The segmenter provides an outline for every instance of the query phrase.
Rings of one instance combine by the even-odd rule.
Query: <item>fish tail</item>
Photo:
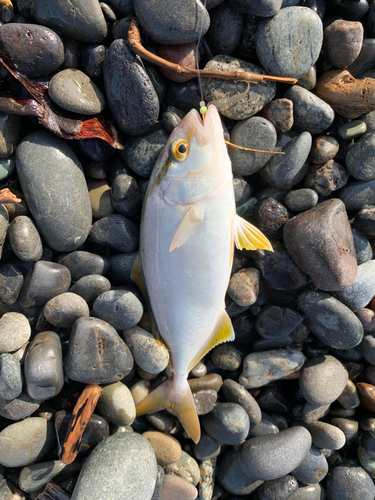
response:
[[[151,413],[163,409],[168,409],[178,417],[189,437],[196,443],[200,440],[200,425],[192,393],[186,377],[182,378],[172,373],[172,376],[137,404],[136,409],[137,416],[147,413]]]

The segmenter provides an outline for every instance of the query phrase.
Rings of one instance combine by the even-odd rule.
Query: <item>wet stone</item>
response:
[[[211,352],[211,362],[217,367],[226,370],[233,371],[239,368],[242,360],[242,357],[240,353],[234,346],[230,344],[225,343],[215,347]]]
[[[187,452],[181,451],[181,455],[178,460],[168,465],[164,466],[164,470],[166,474],[173,474],[178,476],[184,479],[195,486],[198,484],[200,477],[200,472],[199,467],[195,459],[191,457]]]
[[[195,500],[198,495],[198,491],[196,487],[184,479],[178,476],[171,474],[165,474],[163,484],[161,496],[162,500],[173,500],[177,498],[182,498],[185,500]]]
[[[71,274],[73,281],[77,281],[84,276],[93,274],[102,275],[106,273],[109,267],[109,263],[107,258],[93,253],[80,250],[78,250],[65,255],[59,259],[59,263],[68,268]]]
[[[260,408],[258,403],[248,391],[240,384],[235,381],[230,379],[226,379],[223,383],[222,390],[228,402],[235,403],[243,407],[249,417],[251,427],[256,425],[260,423],[262,416]]]
[[[30,397],[26,391],[24,391],[16,398],[11,400],[7,400],[4,406],[0,405],[0,416],[10,420],[18,421],[27,417],[37,411],[40,406],[41,402],[40,400],[36,400]]]
[[[212,411],[203,417],[202,424],[207,434],[216,439],[222,443],[232,445],[238,444],[247,437],[250,427],[250,421],[246,411],[239,405],[234,403],[221,403],[216,405]]]
[[[76,321],[72,329],[65,365],[65,371],[67,376],[71,379],[79,382],[96,384],[99,383],[112,383],[122,379],[130,372],[133,366],[133,359],[131,353],[114,328],[109,324],[99,319],[82,317]]]
[[[89,304],[95,301],[98,296],[103,293],[110,290],[111,284],[109,280],[103,276],[96,274],[89,274],[79,279],[69,290],[70,293],[76,294],[80,296]]]
[[[334,191],[341,188],[346,184],[350,174],[349,173],[346,168],[333,160],[329,160],[328,162],[322,165],[312,165],[306,175],[305,180],[305,186],[314,190],[322,197],[326,197]]]
[[[293,472],[294,477],[298,480],[298,482],[306,485],[318,483],[324,479],[328,472],[328,464],[326,459],[322,452],[317,448],[313,446],[310,450],[308,454],[302,462]]]
[[[269,239],[274,240],[281,239],[282,237],[283,228],[289,219],[289,213],[285,206],[273,198],[271,196],[260,200],[255,206],[253,216],[257,226]]]
[[[139,231],[136,225],[130,220],[120,214],[113,214],[102,218],[94,223],[91,228],[90,235],[93,241],[101,245],[110,247],[121,252],[134,252],[138,247]]]
[[[124,426],[131,425],[134,421],[136,414],[134,401],[130,391],[126,385],[119,381],[118,382],[104,386],[99,399],[97,407],[98,412],[108,421],[118,426]]]
[[[275,99],[269,103],[266,107],[261,110],[260,115],[270,121],[274,126],[278,134],[282,134],[288,132],[292,127],[294,122],[293,111],[293,102],[285,97],[280,99]]]
[[[357,179],[365,182],[375,180],[375,135],[372,131],[362,136],[348,151],[345,159],[347,168],[350,174]]]
[[[5,114],[0,111],[0,158],[7,158],[14,153],[17,146],[21,137],[22,123],[23,125],[22,118],[16,115],[9,114]]]
[[[261,177],[269,184],[273,187],[279,189],[290,189],[303,179],[308,167],[307,159],[310,151],[312,140],[310,132],[303,132],[288,142],[282,149],[283,155],[274,155],[260,172]]]
[[[202,390],[194,393],[193,396],[194,402],[196,409],[198,415],[204,415],[212,411],[216,403],[217,399],[217,392],[211,389],[205,389],[207,390]]]
[[[348,21],[341,19],[339,19],[334,21],[324,29],[324,52],[326,57],[333,67],[341,69],[350,66],[358,56],[362,47],[363,35],[363,26],[359,21]]]
[[[130,49],[127,45],[125,40],[121,39],[113,41],[105,55],[103,70],[107,102],[110,109],[117,124],[121,130],[129,135],[138,135],[147,131],[157,122],[159,111],[159,102],[158,97],[149,77]]]
[[[64,60],[64,47],[61,38],[52,30],[36,24],[17,23],[3,24],[0,30],[0,53],[5,62],[9,64],[15,69],[27,77],[33,77],[46,75],[55,71],[61,66]]]
[[[224,2],[210,12],[210,27],[207,33],[207,39],[215,54],[220,54],[231,55],[237,46],[243,27],[243,17],[240,12],[234,8],[228,3]]]
[[[340,126],[338,129],[338,133],[341,138],[345,140],[349,140],[354,139],[361,136],[365,133],[367,128],[365,122],[360,120],[354,120],[352,121]]]
[[[276,145],[277,137],[275,126],[268,119],[257,116],[239,122],[233,128],[231,132],[231,142],[239,146],[267,151],[273,151]],[[229,156],[231,160],[234,175],[244,176],[253,174],[262,168],[272,156],[268,154],[245,151],[233,148],[228,148]]]
[[[65,293],[58,295],[47,302],[44,307],[44,315],[47,321],[54,326],[66,328],[72,327],[75,321],[82,316],[89,317],[89,308],[85,300],[77,294],[69,292],[65,292]]]
[[[284,97],[292,101],[293,105],[294,126],[298,129],[309,132],[312,134],[319,134],[326,130],[333,122],[335,115],[333,109],[321,99],[311,92],[298,85],[294,85],[285,92]]]
[[[263,338],[270,339],[277,339],[286,337],[303,321],[304,316],[289,308],[269,305],[263,308],[256,318],[255,325],[256,330]]]
[[[122,174],[115,177],[111,187],[111,196],[112,204],[116,211],[116,212],[129,217],[134,215],[141,210],[142,202],[142,197],[139,192],[136,180],[132,177],[126,174]]]
[[[303,354],[299,351],[291,349],[278,349],[269,351],[255,352],[246,356],[243,362],[243,371],[239,378],[239,383],[247,389],[261,387],[272,381],[281,379],[297,371],[303,366],[305,359]]]
[[[22,260],[28,262],[35,262],[41,258],[43,251],[42,242],[38,232],[35,226],[30,218],[26,216],[18,216],[13,219],[8,228],[8,236],[11,247],[16,256]]]
[[[8,353],[0,354],[0,398],[7,400],[12,400],[16,398],[21,394],[22,390],[22,385],[21,366],[18,360],[12,355]]]
[[[365,333],[371,333],[375,331],[375,312],[369,309],[365,308],[355,312],[356,316],[358,317],[360,321],[363,326]]]
[[[29,340],[31,333],[31,328],[28,320],[23,314],[15,312],[10,312],[4,314],[0,319],[0,353],[15,351],[24,345]]]
[[[47,131],[38,131],[27,135],[21,142],[17,148],[16,157],[17,172],[27,204],[40,231],[46,242],[52,249],[63,252],[75,250],[86,240],[91,226],[92,213],[85,179],[80,162],[71,148],[64,140]],[[55,193],[52,198],[50,192]]]
[[[107,216],[115,212],[115,209],[112,203],[111,196],[111,188],[105,180],[96,180],[88,179],[87,182],[89,195],[93,217],[97,219]]]
[[[296,212],[302,212],[310,209],[317,205],[318,201],[318,196],[317,192],[312,189],[306,188],[301,189],[293,190],[289,192],[284,201],[285,206],[290,210]]]
[[[340,499],[349,500],[355,497],[355,495],[360,494],[362,500],[371,500],[375,494],[375,487],[371,478],[362,467],[357,467],[342,465],[343,466],[334,467],[329,474],[326,481],[326,490],[329,498],[336,500]]]
[[[32,417],[19,422],[9,425],[0,432],[0,464],[6,467],[22,467],[40,459],[48,453],[55,443],[55,434],[52,422],[40,417]]]
[[[97,81],[101,79],[103,75],[103,63],[105,55],[106,49],[105,45],[99,44],[88,45],[82,46],[80,52],[82,69],[92,80]]]
[[[230,280],[227,292],[230,298],[237,304],[243,307],[252,305],[256,302],[259,291],[259,271],[254,268],[245,268],[234,274]]]
[[[202,431],[200,440],[198,443],[193,445],[193,450],[195,458],[199,460],[207,460],[215,457],[219,455],[221,450],[220,443],[214,438]]]
[[[367,238],[359,231],[352,229],[355,249],[356,253],[358,267],[362,264],[371,260],[373,254],[371,246]]]
[[[347,210],[351,210],[356,211],[360,210],[367,205],[373,205],[375,202],[375,179],[374,181],[364,182],[357,181],[348,183],[338,194],[338,196],[344,203]]]
[[[309,452],[311,445],[311,435],[304,427],[296,426],[275,434],[250,438],[241,446],[237,460],[239,466],[242,472],[250,478],[254,480],[272,480],[280,478],[292,471],[301,464]]]
[[[323,449],[338,450],[342,448],[345,444],[346,440],[345,435],[339,428],[325,422],[317,421],[306,425],[311,435],[313,445],[319,448]]]
[[[370,260],[360,265],[359,264],[356,279],[352,285],[344,289],[334,293],[335,297],[352,310],[359,310],[367,305],[375,294],[375,261]]]
[[[264,85],[260,86],[259,85],[251,86],[246,96],[234,104],[220,105],[220,113],[228,118],[238,120],[243,120],[251,117],[257,113],[269,103],[275,95],[276,91],[276,84],[273,82],[268,82]],[[209,102],[214,100],[233,96],[245,92],[248,84],[214,79],[209,78],[205,78],[202,82],[204,98]],[[229,71],[245,71],[260,74],[264,73],[264,69],[250,63],[228,56],[222,55],[218,55],[206,64],[204,69],[208,70]]]
[[[329,136],[320,136],[314,140],[309,157],[310,161],[316,165],[320,165],[326,163],[335,157],[339,150],[339,144],[337,140],[333,137]]]
[[[357,271],[357,266],[353,238],[344,204],[339,200],[333,199],[324,202],[311,209],[296,216],[286,223],[283,234],[285,245],[296,264],[311,277],[314,284],[322,290],[340,290],[349,286],[354,282]]]
[[[134,326],[133,328],[127,329],[123,332],[123,337],[131,352],[137,365],[151,374],[157,374],[164,370],[167,366],[169,361],[169,353],[165,346],[157,342],[153,335],[140,327]]]
[[[111,324],[117,330],[126,330],[135,326],[140,320],[143,314],[143,306],[137,297],[131,291],[116,290],[112,290],[107,292],[102,293],[94,302],[92,310],[93,315]]]
[[[297,479],[290,475],[286,475],[278,479],[273,480],[265,482],[258,488],[257,493],[259,500],[285,500],[289,499],[292,494],[298,489],[298,484]]]
[[[156,458],[158,465],[165,466],[177,461],[181,458],[181,446],[179,442],[173,437],[163,433],[155,431],[148,431],[142,434],[150,443],[155,453]]]
[[[29,345],[25,359],[25,376],[27,392],[32,398],[42,400],[48,399],[52,398],[60,392],[64,383],[64,377],[61,345],[59,337],[55,332],[48,331],[37,334]]]
[[[275,16],[270,19],[266,19],[261,22],[256,33],[256,49],[257,55],[263,67],[271,74],[293,77],[298,79],[305,75],[312,65],[313,66],[318,58],[323,40],[323,28],[322,23],[318,15],[310,9],[303,7],[287,7],[279,11]],[[292,51],[294,58],[289,57]]]

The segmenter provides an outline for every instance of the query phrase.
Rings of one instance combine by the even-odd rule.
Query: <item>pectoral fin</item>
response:
[[[241,250],[244,249],[251,250],[262,249],[266,250],[273,251],[271,243],[263,233],[250,223],[244,219],[237,215],[236,214],[234,222],[234,239],[236,247]]]
[[[202,218],[200,218],[197,210],[193,207],[189,207],[182,221],[175,234],[170,246],[169,253],[183,245],[188,239],[191,235],[195,226],[201,222]]]

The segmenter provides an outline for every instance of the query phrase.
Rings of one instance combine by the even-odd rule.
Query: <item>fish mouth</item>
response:
[[[186,138],[189,142],[194,138],[198,146],[204,146],[212,143],[219,138],[223,136],[223,132],[220,117],[217,108],[213,105],[209,105],[207,111],[202,119],[200,115],[196,109],[190,110],[180,123],[179,130]]]

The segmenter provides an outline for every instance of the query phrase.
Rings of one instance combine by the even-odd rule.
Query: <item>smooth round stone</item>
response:
[[[205,376],[207,373],[207,368],[203,361],[202,360],[198,362],[190,372],[190,375],[194,377],[198,377],[199,378]]]
[[[335,426],[325,422],[317,421],[306,425],[312,437],[312,441],[315,446],[322,449],[338,450],[342,448],[345,444],[346,440],[345,435],[342,430]]]
[[[80,296],[86,301],[84,302],[91,304],[100,294],[110,290],[111,284],[109,280],[103,276],[95,274],[84,276],[77,281],[69,290],[69,292]]]
[[[194,402],[196,409],[198,415],[203,415],[207,414],[212,411],[217,401],[217,396],[218,398],[217,392],[211,389],[203,390],[194,393],[193,396]]]
[[[311,445],[311,435],[304,427],[296,426],[275,434],[255,437],[248,440],[241,446],[237,460],[241,471],[253,480],[272,480],[280,478],[292,471],[301,464],[309,452]]]
[[[318,201],[318,196],[317,192],[312,189],[306,188],[301,189],[293,190],[288,193],[284,200],[285,206],[290,210],[297,212],[302,212],[310,209],[317,205]]]
[[[210,27],[206,35],[208,42],[214,51],[215,55],[220,54],[231,55],[237,46],[240,38],[243,26],[243,16],[229,4],[225,2],[214,9],[210,12]]]
[[[20,140],[21,136],[22,124],[23,126],[22,118],[16,115],[9,114],[5,114],[0,112],[0,158],[7,158],[14,153],[17,146]]]
[[[198,496],[198,491],[196,487],[184,479],[180,477],[173,474],[165,474],[160,498],[164,500],[173,500],[182,498],[185,500],[195,500]]]
[[[278,306],[274,306],[270,305],[263,308],[256,318],[255,325],[256,330],[263,338],[270,339],[277,339],[286,337],[303,321],[304,317],[292,309]]]
[[[353,284],[357,271],[356,257],[353,238],[344,204],[339,199],[332,199],[319,204],[306,212],[298,214],[287,222],[284,227],[283,234],[284,243],[295,263],[310,276],[315,286],[323,290],[340,290]],[[344,253],[341,249],[345,249]]]
[[[298,489],[298,482],[292,475],[286,475],[280,478],[270,481],[265,482],[258,488],[257,493],[259,500],[285,500],[289,499],[292,494]]]
[[[375,236],[375,206],[369,206],[365,207],[358,212],[354,219],[353,226],[356,229],[364,233],[365,236],[371,239]]]
[[[19,484],[22,490],[28,493],[36,492],[50,481],[67,466],[59,460],[53,460],[55,461],[44,462],[40,462],[24,467],[19,476]]]
[[[348,442],[357,436],[359,427],[358,421],[351,419],[343,417],[336,417],[331,419],[330,423],[335,426],[342,430],[342,431],[345,435],[346,441]]]
[[[354,139],[363,135],[366,131],[366,123],[361,120],[354,120],[352,121],[340,126],[338,129],[338,133],[341,138],[345,140],[349,140]]]
[[[253,218],[258,228],[271,240],[277,240],[282,238],[283,227],[289,219],[289,214],[285,206],[272,197],[268,197],[260,200],[254,207]]]
[[[27,308],[37,306],[42,306],[47,303],[50,299],[68,290],[71,282],[71,275],[69,269],[64,265],[46,261],[39,261],[35,263],[26,276],[19,299],[21,306]]]
[[[353,236],[358,266],[362,264],[371,260],[373,252],[372,251],[371,245],[367,238],[359,231],[352,229]]]
[[[196,2],[192,0],[175,0],[171,2],[168,0],[155,1],[139,0],[135,0],[134,5],[136,16],[143,30],[151,39],[160,44],[177,45],[196,41],[207,32],[210,24],[210,19],[207,11],[204,6],[200,1]]]
[[[82,46],[80,51],[81,61],[81,65],[83,70],[89,77],[95,81],[100,80],[103,76],[103,63],[105,55],[106,49],[105,45],[99,44],[93,44],[91,45]]]
[[[345,387],[343,391],[337,399],[341,406],[346,409],[352,409],[358,407],[360,403],[359,397],[356,388],[355,384],[349,379],[347,382]]]
[[[323,27],[319,16],[313,11],[305,7],[288,7],[280,10],[273,18],[263,20],[259,26],[256,35],[256,53],[263,67],[271,74],[292,77],[298,79],[305,75],[310,68],[317,60],[323,43]]]
[[[195,43],[189,43],[178,45],[162,45],[159,49],[157,53],[158,56],[166,60],[179,65],[184,68],[189,69],[196,69],[196,63],[197,47]],[[167,78],[173,81],[180,82],[187,82],[190,78],[178,73],[164,67],[160,67],[160,72]]]
[[[358,310],[365,307],[370,301],[375,294],[375,278],[374,274],[375,270],[375,261],[370,260],[360,265],[359,264],[356,279],[352,285],[344,289],[334,293],[335,297],[352,310]]]
[[[213,410],[202,418],[202,424],[207,434],[224,444],[233,445],[238,444],[246,438],[249,432],[250,426],[250,421],[246,411],[240,405],[233,403],[220,403],[215,406]]]
[[[151,131],[129,141],[125,151],[121,155],[128,166],[137,174],[143,177],[149,178],[156,161],[168,138],[168,134],[162,126],[158,125],[151,130]]]
[[[72,327],[75,321],[82,316],[89,317],[89,308],[86,301],[76,293],[66,292],[49,300],[44,307],[44,316],[48,322],[54,326],[66,328]]]
[[[364,359],[373,365],[375,365],[375,339],[371,334],[369,335],[365,335],[365,336],[359,346],[359,351]]]
[[[218,465],[216,477],[220,485],[227,491],[234,494],[243,495],[249,494],[255,490],[261,485],[263,481],[255,481],[243,473],[239,466],[237,461],[238,455],[238,451],[234,448],[230,448],[222,457]]]
[[[262,418],[262,414],[259,405],[252,395],[240,384],[231,379],[227,379],[223,381],[222,389],[225,397],[228,402],[235,403],[243,407],[249,417],[251,426],[255,426],[261,422]]]
[[[126,498],[130,500],[137,500],[141,498],[151,498],[156,484],[157,472],[157,465],[154,452],[148,441],[137,433],[123,433],[113,435],[98,444],[89,456],[82,468],[73,492],[72,500],[92,500],[92,498],[110,498],[114,500],[120,500]]]
[[[53,423],[46,419],[38,417],[32,417],[7,426],[0,433],[0,464],[6,467],[22,467],[41,459],[51,450],[55,443],[55,435]]]
[[[283,4],[282,0],[273,0],[269,1],[265,0],[230,0],[230,2],[235,9],[240,12],[244,14],[250,14],[255,16],[266,17],[270,17],[274,15],[279,11]]]
[[[48,331],[37,334],[30,343],[25,358],[25,363],[24,367],[27,392],[33,399],[43,400],[52,398],[60,392],[64,384],[64,378],[62,352],[60,339],[56,332]]]
[[[251,188],[249,184],[243,179],[239,177],[234,177],[233,180],[233,185],[235,197],[236,204],[236,208],[244,204],[249,199],[251,192]]]
[[[131,425],[134,421],[136,414],[134,401],[131,393],[127,386],[119,381],[118,382],[104,386],[101,393],[97,406],[98,412],[108,421],[118,426],[124,426]]]
[[[328,104],[311,92],[298,85],[291,86],[285,93],[284,97],[292,101],[293,105],[294,126],[301,130],[309,132],[312,134],[319,134],[329,128],[333,122],[335,115],[334,111]]]
[[[330,404],[324,405],[307,403],[303,406],[302,413],[302,419],[306,424],[313,422],[322,418],[326,416],[330,411]]]
[[[334,191],[341,188],[346,184],[350,174],[345,167],[331,159],[326,163],[322,165],[312,165],[306,175],[305,180],[305,184],[306,188],[311,188],[316,191],[319,196],[324,197],[328,196]]]
[[[234,274],[230,280],[227,292],[229,297],[237,304],[243,307],[252,305],[256,302],[259,291],[259,283],[260,275],[258,270],[254,268],[245,268]]]
[[[331,347],[338,349],[351,349],[360,343],[363,337],[364,330],[361,323],[354,313],[337,299],[326,293],[318,291],[310,291],[302,294],[298,299],[298,304],[300,308],[309,320],[309,327],[316,336]]]
[[[306,485],[318,483],[324,479],[328,472],[328,464],[326,459],[322,452],[317,448],[313,446],[310,450],[308,454],[302,462],[293,472],[294,477],[301,483]]]
[[[194,379],[189,379],[188,381],[190,388],[193,393],[203,390],[213,390],[217,392],[221,389],[223,382],[222,377],[218,374],[213,373]]]
[[[86,0],[80,3],[73,8],[62,0],[57,0],[53,2],[53,6],[48,0],[39,0],[30,6],[32,16],[40,24],[56,30],[62,35],[86,43],[94,43],[102,41],[107,36],[107,27],[103,13],[98,0]]]
[[[276,147],[277,135],[274,125],[268,120],[262,117],[256,116],[240,122],[235,125],[231,132],[231,142],[242,147],[271,151]],[[272,156],[266,154],[240,150],[233,148],[229,148],[229,154],[232,164],[233,174],[238,176],[251,175],[262,168]]]
[[[12,355],[8,353],[0,354],[0,398],[7,400],[12,400],[16,398],[21,394],[22,390],[22,383],[21,366],[18,360]]]
[[[165,411],[159,411],[150,415],[146,415],[147,421],[151,423],[155,428],[163,432],[171,432],[175,426],[175,422],[173,418],[170,414]]]
[[[333,137],[329,136],[320,136],[314,140],[309,157],[310,161],[315,164],[319,165],[323,164],[327,162],[335,157],[339,150],[339,144],[337,140]]]
[[[65,372],[68,378],[80,382],[94,384],[117,382],[129,374],[133,366],[133,359],[129,349],[112,326],[101,319],[81,317],[75,323],[71,332],[69,345],[65,363]]]
[[[13,155],[8,158],[0,159],[0,181],[2,181],[9,177],[13,172],[15,168],[15,159]]]
[[[375,409],[375,388],[373,385],[366,383],[361,382],[356,385],[360,400],[363,406],[368,410],[374,413]]]
[[[324,29],[324,52],[329,62],[333,67],[341,69],[350,66],[356,59],[359,55],[362,47],[364,29],[362,24],[357,21],[355,22],[339,19],[334,21]]]
[[[310,485],[302,487],[300,487],[287,499],[289,500],[321,500],[323,492],[323,490],[320,484],[312,484]]]
[[[253,437],[268,435],[272,434],[276,434],[280,431],[279,430],[275,423],[273,419],[263,412],[262,413],[262,419],[260,423],[252,427],[250,431],[250,436]]]
[[[40,231],[49,247],[60,252],[76,250],[86,239],[91,226],[92,212],[85,179],[80,162],[66,141],[47,131],[38,131],[27,135],[21,142],[17,148],[16,157],[17,172],[27,204]]]
[[[113,214],[102,218],[94,223],[91,228],[90,235],[93,241],[101,245],[110,247],[121,252],[134,252],[138,247],[139,232],[138,228],[133,222],[122,215],[118,214]]]
[[[200,479],[200,472],[199,467],[196,461],[189,454],[184,451],[181,451],[181,455],[178,460],[163,467],[166,474],[173,474],[178,476],[184,479],[195,486],[197,485]]]
[[[115,284],[122,285],[128,285],[132,286],[135,284],[131,278],[131,272],[138,252],[130,252],[128,253],[119,253],[110,257],[109,259],[110,267],[107,275],[111,282]]]
[[[36,24],[16,23],[10,23],[1,25],[0,34],[0,49],[1,57],[12,67],[27,77],[34,77],[46,75],[55,71],[63,64],[64,58],[64,47],[61,38],[52,30]]]
[[[177,108],[173,106],[168,106],[164,112],[162,116],[161,121],[165,129],[170,133],[172,132],[175,127],[179,124],[185,115],[185,113]]]
[[[270,121],[274,126],[278,134],[282,134],[289,131],[292,127],[294,122],[293,111],[293,103],[290,99],[282,98],[280,99],[275,99],[269,103],[266,107],[261,110],[260,115]]]
[[[135,326],[140,320],[143,314],[143,306],[137,297],[131,291],[113,290],[101,294],[93,303],[92,314],[97,317],[109,323],[117,330],[126,330]]]
[[[363,500],[372,500],[375,495],[375,487],[371,478],[365,470],[361,467],[357,467],[342,465],[333,468],[327,477],[326,484],[326,489],[329,500],[353,500],[357,497]]]
[[[269,103],[275,95],[276,91],[276,84],[273,82],[267,82],[264,86],[257,85],[251,86],[246,96],[235,103],[226,105],[220,103],[220,113],[228,118],[236,120],[243,120],[251,117],[257,113]],[[202,84],[204,97],[208,102],[237,95],[245,92],[247,88],[247,84],[240,82],[237,83],[209,78],[204,78]],[[223,55],[217,55],[205,65],[205,70],[226,71],[245,71],[260,74],[264,73],[263,68],[239,59]]]
[[[220,454],[221,448],[220,443],[215,439],[210,436],[204,432],[202,432],[201,437],[198,443],[193,445],[193,449],[194,453],[196,459],[203,461],[208,460],[214,458]]]
[[[261,177],[270,185],[277,189],[289,189],[302,180],[307,170],[308,166],[307,159],[311,148],[312,138],[310,132],[303,132],[288,142],[282,149],[283,155],[274,155],[260,172]]]
[[[5,418],[9,420],[13,420],[18,421],[27,417],[37,411],[40,406],[41,402],[40,400],[36,400],[30,397],[26,391],[24,391],[16,398],[11,400],[7,400],[4,406],[0,405],[0,416]]]
[[[157,122],[159,111],[159,102],[157,94],[148,75],[140,63],[127,45],[126,40],[120,39],[113,41],[106,53],[103,67],[104,79],[107,102],[109,108],[117,124],[122,131],[131,136],[138,135],[147,131]]]
[[[127,329],[123,332],[123,337],[131,352],[137,365],[151,374],[157,374],[164,370],[167,366],[169,361],[169,353],[166,347],[162,344],[156,341],[153,335],[140,327],[134,326],[133,328]]]
[[[312,66],[307,72],[305,75],[298,79],[297,84],[302,87],[310,91],[314,89],[316,85],[316,70],[315,66]]]
[[[142,204],[142,197],[139,192],[137,183],[135,179],[129,175],[125,174],[120,174],[115,177],[111,187],[111,196],[112,204],[116,211],[116,212],[129,217],[134,215],[140,211]]]
[[[240,353],[235,347],[230,344],[224,344],[216,346],[211,352],[211,362],[217,367],[226,370],[233,371],[239,368],[242,360],[242,357]]]
[[[16,256],[23,261],[28,262],[34,262],[38,260],[42,257],[43,249],[42,242],[38,232],[35,226],[30,218],[26,216],[16,216],[10,224],[8,230],[8,236],[11,247]]]
[[[375,135],[372,131],[364,135],[357,141],[354,144],[348,151],[345,159],[347,168],[351,175],[357,179],[365,182],[375,180]]]
[[[248,389],[260,387],[274,381],[285,377],[297,371],[303,366],[305,359],[303,354],[299,351],[292,349],[279,349],[270,351],[254,352],[245,357],[243,363],[243,371],[239,378],[239,383]]]
[[[112,203],[111,196],[111,189],[105,180],[89,180],[87,181],[89,196],[92,210],[93,218],[98,219],[107,216],[115,212],[115,209]]]
[[[71,274],[73,281],[77,281],[82,277],[93,274],[102,275],[106,273],[109,266],[108,258],[93,253],[80,250],[77,250],[66,255],[59,259],[59,263],[67,267]]]
[[[347,210],[353,211],[357,211],[362,209],[367,205],[373,205],[375,202],[375,180],[367,182],[360,182],[360,181],[348,183],[338,194],[338,196],[344,203]]]
[[[22,347],[29,339],[31,334],[31,328],[28,319],[23,314],[15,312],[9,312],[4,314],[0,319],[0,353],[11,352],[15,351]]]
[[[150,443],[155,453],[156,458],[158,465],[165,466],[178,461],[181,457],[181,452],[182,452],[180,443],[174,438],[170,435],[155,431],[147,431],[142,434]]]

